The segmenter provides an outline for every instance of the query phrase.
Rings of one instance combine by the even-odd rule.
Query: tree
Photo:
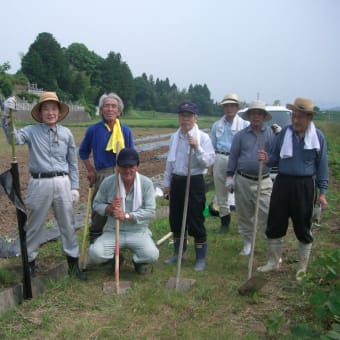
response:
[[[104,92],[115,92],[121,97],[125,105],[127,111],[134,101],[134,86],[132,74],[127,64],[121,60],[121,55],[110,52],[107,57],[104,61],[101,66],[101,77],[102,81],[101,85]]]
[[[213,107],[213,101],[212,101],[210,96],[210,92],[206,84],[202,85],[189,86],[189,94],[192,101],[196,103],[199,107],[199,110],[201,114],[208,115],[212,115],[214,110]]]
[[[134,107],[143,110],[153,110],[154,108],[155,93],[152,84],[149,82],[145,73],[143,73],[142,76],[134,78],[135,97],[134,102]]]
[[[10,69],[10,64],[9,62],[5,62],[5,63],[0,65],[0,95],[1,93],[4,98],[8,97],[12,94],[13,88],[13,86],[12,77],[8,74],[5,73]]]
[[[70,68],[73,69],[84,72],[90,77],[90,81],[91,85],[99,85],[100,81],[99,69],[104,60],[104,59],[92,51],[89,51],[87,47],[83,44],[79,43],[71,43],[65,51],[65,56]]]
[[[47,90],[57,90],[59,89],[66,90],[68,85],[68,65],[62,49],[60,45],[50,33],[43,32],[38,35],[34,43],[30,45],[29,49],[26,55],[23,56],[21,63],[22,71],[30,81],[38,84],[38,86]]]

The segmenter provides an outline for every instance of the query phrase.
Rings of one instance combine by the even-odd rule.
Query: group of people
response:
[[[257,100],[252,102],[241,117],[237,117],[238,99],[235,94],[229,94],[221,101],[225,115],[212,126],[211,135],[216,154],[216,159],[213,170],[217,201],[222,207],[219,212],[221,219],[220,233],[228,231],[230,223],[230,212],[226,204],[228,200],[228,192],[235,192],[235,198],[239,232],[244,242],[240,255],[249,255],[251,251],[257,198],[259,193],[258,210],[258,222],[261,233],[268,244],[268,262],[257,270],[261,272],[266,272],[278,269],[282,261],[282,243],[291,218],[295,235],[298,240],[298,267],[296,275],[297,280],[301,279],[306,272],[313,240],[312,231],[312,221],[313,209],[317,201],[323,210],[327,208],[327,202],[325,194],[328,186],[328,171],[327,148],[325,137],[320,130],[316,128],[313,119],[315,113],[313,100],[305,98],[296,98],[293,104],[287,104],[287,108],[291,110],[291,124],[281,128],[277,126],[265,127],[264,122],[271,119],[271,115],[267,110],[264,102]],[[270,168],[274,166],[278,167],[278,174],[273,184],[270,175]],[[241,118],[250,123],[245,128]],[[225,188],[221,185],[225,179]]]
[[[194,102],[182,102],[177,109],[179,128],[171,137],[164,176],[164,195],[169,197],[169,222],[174,240],[174,253],[164,263],[176,263],[178,259],[185,201],[188,196],[183,251],[185,257],[188,235],[193,237],[196,257],[194,271],[201,271],[206,268],[207,234],[203,212],[206,204],[204,175],[209,167],[213,176],[221,224],[217,232],[224,233],[230,229],[230,211],[228,203],[228,194],[234,191],[237,209],[238,228],[244,243],[241,255],[250,255],[257,186],[259,175],[262,180],[259,210],[259,224],[262,235],[268,242],[269,253],[268,263],[258,269],[263,272],[278,269],[281,262],[282,240],[286,233],[290,217],[293,222],[294,231],[299,243],[299,260],[298,277],[305,273],[313,240],[311,225],[313,209],[319,191],[318,200],[324,210],[327,206],[326,193],[328,182],[327,147],[323,134],[313,123],[314,109],[313,100],[298,97],[294,103],[286,106],[292,110],[292,124],[283,128],[277,136],[270,127],[265,127],[263,123],[271,117],[262,101],[253,101],[242,117],[238,117],[239,103],[238,96],[232,93],[225,96],[221,103],[224,115],[212,125],[210,136],[197,127],[198,107]],[[148,273],[148,264],[158,261],[159,251],[152,239],[149,223],[155,214],[155,195],[152,181],[138,172],[139,157],[134,147],[133,134],[128,126],[119,121],[124,109],[123,101],[116,93],[102,95],[99,101],[99,109],[102,120],[88,128],[79,148],[79,156],[88,172],[89,185],[94,188],[90,232],[89,263],[96,264],[114,261],[116,243],[115,238],[116,222],[120,223],[120,248],[130,248],[133,253],[132,260],[135,270],[139,274]],[[87,275],[78,268],[79,249],[74,225],[73,206],[79,199],[78,153],[71,131],[58,123],[68,115],[69,107],[60,101],[55,92],[44,92],[30,114],[39,124],[26,126],[14,132],[15,144],[28,144],[30,178],[25,202],[28,216],[26,229],[28,258],[31,275],[35,274],[41,231],[49,210],[52,207],[60,229],[62,247],[69,265],[69,273],[84,281]],[[7,139],[11,142],[10,109],[15,109],[16,103],[14,96],[5,100],[2,123]],[[279,173],[273,185],[269,172],[271,166],[278,166]],[[190,186],[185,185],[190,175]],[[121,265],[125,259],[121,256]]]

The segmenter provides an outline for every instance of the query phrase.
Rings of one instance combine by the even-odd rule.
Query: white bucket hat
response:
[[[248,121],[250,120],[249,117],[249,115],[250,111],[255,110],[260,110],[264,112],[265,116],[264,121],[269,121],[272,117],[270,113],[266,110],[266,106],[264,102],[259,100],[254,100],[256,101],[251,102],[247,110],[243,113],[242,118]]]
[[[225,95],[223,99],[220,103],[219,105],[222,106],[228,104],[235,104],[239,105],[239,102],[237,94],[233,93],[232,93]]]

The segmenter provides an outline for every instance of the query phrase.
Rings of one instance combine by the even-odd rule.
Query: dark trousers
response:
[[[91,219],[91,224],[89,228],[90,238],[94,239],[100,236],[107,221],[107,216],[103,216],[99,214],[94,210],[92,208]],[[112,168],[108,168],[97,170],[96,177],[96,181],[94,187],[91,203],[91,208],[93,204],[93,201],[96,195],[103,180],[107,177],[115,173],[115,169],[113,166]]]
[[[193,175],[190,179],[190,185],[186,223],[186,227],[189,235],[195,238],[195,243],[202,243],[206,242],[206,230],[204,224],[205,217],[204,219],[203,213],[206,201],[205,194],[205,184],[203,175]],[[173,175],[171,182],[170,204],[169,211],[170,209],[169,218],[170,226],[175,238],[179,238],[181,233],[181,229],[183,216],[183,212],[185,197],[186,182],[187,178],[186,176],[181,176]]]
[[[301,177],[297,176],[278,175],[275,180],[271,197],[266,234],[271,239],[281,238],[286,235],[289,219],[290,217],[292,219],[294,231],[297,238],[300,242],[307,244],[313,242],[312,229],[311,231],[312,223],[313,206],[316,199],[316,193],[315,180],[310,176]]]

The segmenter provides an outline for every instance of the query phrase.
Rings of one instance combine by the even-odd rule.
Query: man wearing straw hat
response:
[[[214,182],[217,204],[219,208],[219,214],[221,221],[221,226],[216,232],[221,234],[229,231],[230,227],[230,208],[228,200],[229,198],[229,192],[225,186],[226,174],[232,141],[235,134],[250,124],[237,115],[237,111],[239,110],[239,102],[237,94],[231,93],[225,96],[219,105],[222,106],[224,114],[221,119],[220,119],[213,124],[210,135],[212,143],[215,149],[216,157],[212,170]]]
[[[155,215],[155,209],[156,205],[153,184],[151,179],[138,173],[139,157],[135,149],[125,148],[119,152],[117,160],[118,172],[118,181],[115,174],[105,178],[100,186],[93,203],[93,207],[100,215],[107,216],[107,222],[104,227],[102,235],[96,239],[89,249],[89,264],[98,264],[110,261],[114,257],[115,251],[115,242],[116,220],[120,222],[119,230],[120,228],[119,247],[130,249],[133,253],[132,261],[134,265],[135,271],[141,275],[148,273],[147,264],[156,262],[159,256],[159,251],[151,237],[152,234],[149,228],[149,222]]]
[[[29,166],[30,176],[26,198],[26,205],[28,218],[26,229],[28,258],[31,275],[35,274],[35,262],[41,242],[40,238],[43,226],[51,207],[59,226],[63,250],[67,258],[70,275],[74,275],[81,280],[87,279],[79,269],[78,265],[79,249],[74,225],[73,206],[79,199],[79,177],[76,147],[71,131],[57,123],[64,119],[69,112],[69,107],[64,103],[60,102],[55,92],[43,92],[38,103],[32,108],[31,115],[39,124],[26,126],[19,130],[14,130],[15,144],[27,144],[29,148]],[[3,121],[3,128],[9,142],[11,137],[10,119],[6,117]],[[11,97],[5,104],[9,108],[15,108],[15,98]]]
[[[328,171],[327,146],[325,138],[321,131],[315,127],[313,120],[315,113],[313,100],[305,98],[296,98],[293,104],[287,104],[287,108],[292,110],[292,123],[282,129],[270,153],[263,151],[259,152],[259,160],[266,162],[270,166],[278,166],[278,174],[275,180],[271,197],[266,233],[269,247],[268,263],[258,268],[261,273],[279,269],[282,250],[282,240],[287,231],[289,218],[292,220],[294,232],[298,241],[298,256],[299,262],[295,278],[300,281],[306,273],[313,240],[312,229],[312,218],[314,204],[317,200],[317,187],[319,191],[318,202],[323,210],[328,206],[325,194],[328,187]]]
[[[251,103],[248,108],[243,114],[242,118],[250,122],[250,125],[236,134],[232,143],[227,172],[227,178],[226,185],[229,190],[235,190],[235,197],[237,208],[238,226],[240,234],[243,240],[243,247],[239,255],[250,256],[252,240],[254,233],[254,221],[255,217],[254,212],[258,214],[258,224],[263,236],[266,238],[265,233],[270,197],[272,189],[272,181],[269,174],[270,167],[263,166],[261,175],[259,173],[260,167],[258,159],[258,152],[262,149],[269,150],[274,141],[275,136],[271,128],[263,125],[264,121],[268,121],[272,118],[270,114],[266,109],[264,102],[257,100]],[[261,176],[261,187],[259,193],[259,207],[256,212],[256,205],[259,179],[259,175]]]
[[[125,147],[130,148],[134,148],[133,135],[131,129],[126,125],[121,123],[119,119],[124,109],[124,104],[121,98],[116,93],[110,93],[101,95],[99,102],[99,110],[102,117],[101,121],[93,125],[88,128],[82,141],[79,148],[79,155],[88,172],[88,178],[90,186],[94,186],[92,203],[96,194],[103,179],[114,173],[114,169],[116,165],[117,143],[118,141],[120,150]],[[103,229],[108,217],[99,215],[95,210],[92,210],[91,223],[89,230],[90,242],[91,243],[102,234]],[[93,157],[93,165],[90,160],[91,152]]]

